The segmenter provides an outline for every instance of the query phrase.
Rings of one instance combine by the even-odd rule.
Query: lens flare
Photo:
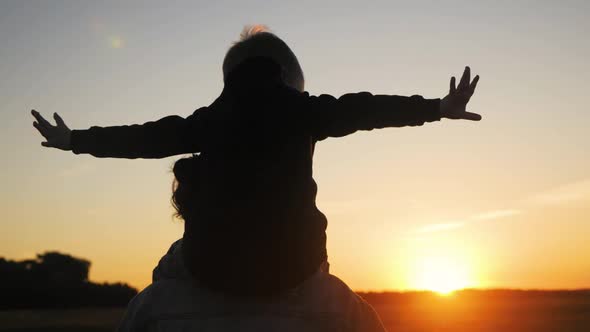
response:
[[[125,45],[124,39],[119,36],[112,36],[110,37],[109,38],[109,46],[114,49],[119,49],[124,47]]]

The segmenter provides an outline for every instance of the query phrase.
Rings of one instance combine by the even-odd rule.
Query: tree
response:
[[[6,260],[0,256],[0,310],[30,308],[54,308],[90,306],[124,306],[138,291],[124,283],[107,284],[109,283],[96,284],[88,280],[90,261],[53,251],[37,255],[36,259],[18,261]]]

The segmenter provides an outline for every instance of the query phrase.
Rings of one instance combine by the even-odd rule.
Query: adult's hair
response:
[[[274,34],[264,25],[254,25],[245,27],[240,35],[240,40],[234,43],[227,52],[223,62],[223,68],[224,80],[226,80],[230,72],[238,65],[247,58],[261,56],[269,57],[278,63],[282,67],[283,79],[286,84],[300,91],[304,91],[304,75],[297,58],[293,52],[285,42]]]
[[[176,161],[173,167],[173,172],[175,177],[173,187],[172,204],[176,211],[176,216],[186,221],[190,220],[197,197],[196,197],[199,186],[200,164],[200,160],[198,155],[193,155],[193,156],[180,159]]]

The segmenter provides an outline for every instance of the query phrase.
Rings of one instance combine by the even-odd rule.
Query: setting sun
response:
[[[447,257],[429,257],[421,260],[417,265],[414,277],[414,287],[417,289],[430,290],[438,293],[442,295],[447,295],[456,290],[466,288],[472,286],[472,282],[467,268],[457,260]]]

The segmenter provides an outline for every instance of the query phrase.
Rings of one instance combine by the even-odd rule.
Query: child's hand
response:
[[[33,110],[31,112],[37,121],[33,122],[33,126],[37,129],[46,140],[46,142],[42,142],[41,145],[47,147],[52,147],[64,150],[71,150],[71,131],[62,119],[57,113],[54,113],[54,118],[56,122],[56,126],[54,126],[45,119],[37,111]]]
[[[466,111],[466,106],[468,102],[473,94],[479,79],[478,74],[470,83],[470,68],[466,67],[458,86],[455,88],[455,77],[452,77],[450,83],[450,90],[448,95],[441,100],[440,107],[441,117],[452,119],[461,119],[477,121],[481,120],[481,115],[469,112]]]

